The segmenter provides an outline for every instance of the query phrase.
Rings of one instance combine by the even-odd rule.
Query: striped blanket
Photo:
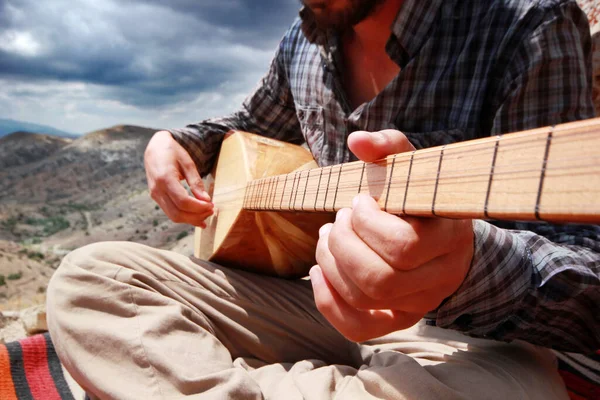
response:
[[[49,334],[45,333],[0,346],[0,400],[69,400],[82,399],[86,397],[83,392],[63,369],[58,359],[51,340]],[[575,354],[555,352],[559,361],[559,371],[565,382],[572,400],[600,400],[600,352],[590,357]]]
[[[82,393],[64,371],[57,356],[49,334],[36,335],[16,342],[12,342],[5,345],[0,345],[0,400],[75,400],[75,393]]]

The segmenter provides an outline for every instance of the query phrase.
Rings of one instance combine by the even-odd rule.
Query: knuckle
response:
[[[181,223],[185,222],[180,212],[173,212],[170,216],[171,220],[176,223]]]
[[[327,242],[327,246],[332,255],[337,258],[336,255],[343,254],[345,250],[344,243],[345,243],[342,236],[339,231],[334,224],[334,225],[329,234]]]
[[[186,157],[184,156],[182,160],[180,162],[182,167],[187,170],[190,171],[194,171],[196,170],[196,166],[192,159],[188,156]],[[185,154],[187,155],[187,151]]]
[[[394,283],[393,278],[389,273],[385,273],[382,268],[378,268],[372,273],[367,276],[367,283],[364,287],[364,291],[367,296],[373,299],[378,301],[383,300],[390,298],[395,291],[395,287]]]
[[[367,212],[363,209],[359,207],[354,210],[353,209],[352,218],[352,223],[353,227],[360,230],[362,228],[368,226],[371,219]]]
[[[354,290],[347,290],[342,296],[348,305],[356,309],[364,309],[369,308],[370,305],[368,300],[365,295]]]
[[[188,195],[184,195],[182,196],[174,196],[173,203],[179,208],[185,208],[189,206],[190,206],[191,199]]]
[[[315,257],[317,262],[317,264],[321,264],[325,263],[327,259],[326,256],[326,250],[325,248],[326,246],[323,239],[319,239],[315,253]]]
[[[407,230],[400,228],[393,233],[393,240],[389,241],[388,244],[387,252],[390,264],[395,268],[400,269],[407,269],[411,267],[413,263],[412,264],[413,253],[418,243],[418,239]]]

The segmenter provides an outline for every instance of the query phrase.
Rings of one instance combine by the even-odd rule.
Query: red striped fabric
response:
[[[0,399],[5,400],[17,400],[17,396],[13,382],[12,377],[10,365],[10,358],[7,350],[5,346],[0,345]]]
[[[26,376],[32,395],[35,400],[61,400],[61,397],[56,388],[48,367],[46,341],[42,335],[37,335],[21,342],[23,357],[23,364]]]
[[[49,336],[47,333],[43,335],[38,335],[2,345],[0,343],[0,400],[74,400],[73,396],[63,374],[61,365]]]

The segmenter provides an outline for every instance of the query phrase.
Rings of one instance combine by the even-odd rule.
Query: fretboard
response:
[[[600,223],[600,119],[588,120],[465,142],[393,155],[372,163],[354,162],[252,180],[246,187],[243,204],[245,209],[254,210],[279,211],[333,212],[345,207],[351,207],[352,199],[359,193],[366,193],[375,199],[383,210],[399,215],[520,220],[544,220],[560,222]]]

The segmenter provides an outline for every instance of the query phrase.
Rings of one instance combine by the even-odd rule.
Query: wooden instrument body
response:
[[[317,168],[310,153],[302,147],[243,132],[233,132],[224,140],[215,171],[214,185],[209,185],[209,191],[219,212],[207,221],[208,228],[197,233],[196,256],[228,266],[284,277],[303,276],[314,263],[314,252],[320,227],[333,219],[333,213],[345,207],[352,207],[352,199],[359,194],[367,194],[377,201],[382,210],[392,214],[422,217],[471,218],[556,222],[600,223],[600,118],[598,118],[392,155],[371,163],[353,162]]]
[[[319,228],[324,224],[332,221],[334,217],[331,213],[279,212],[258,212],[243,209],[244,191],[248,182],[264,177],[289,173],[296,170],[317,167],[310,152],[303,147],[244,132],[235,131],[228,134],[223,141],[219,157],[212,175],[206,180],[207,188],[218,211],[206,221],[207,225],[206,229],[196,228],[194,256],[224,265],[266,274],[284,277],[294,277],[305,276],[310,268],[315,264],[315,252]]]

